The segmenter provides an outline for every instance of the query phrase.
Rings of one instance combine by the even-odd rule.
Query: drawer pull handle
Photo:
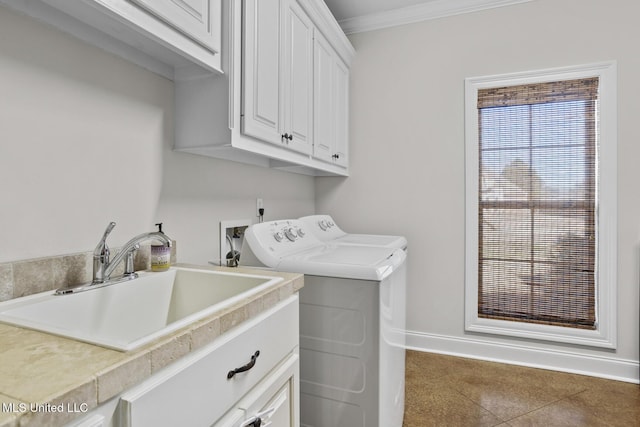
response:
[[[251,359],[249,363],[243,366],[234,369],[229,371],[227,375],[227,379],[231,379],[232,378],[238,373],[244,372],[249,370],[254,367],[255,364],[258,356],[260,355],[260,351],[256,351],[251,357]]]

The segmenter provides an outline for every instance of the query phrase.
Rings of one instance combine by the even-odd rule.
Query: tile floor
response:
[[[640,426],[640,386],[635,384],[543,370],[413,351],[408,351],[406,366],[406,393],[404,427],[479,427],[490,426],[511,427],[534,426],[554,427],[611,426],[629,427]]]

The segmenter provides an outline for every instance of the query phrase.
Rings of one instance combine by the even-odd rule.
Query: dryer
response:
[[[313,233],[319,240],[343,245],[382,246],[380,247],[407,249],[407,239],[403,236],[388,235],[368,234],[357,234],[347,233],[338,226],[330,215],[323,214],[321,215],[312,215],[299,218],[302,222],[307,230]]]
[[[300,292],[300,378],[301,424],[316,427],[356,426],[369,427],[402,427],[404,409],[406,269],[406,253],[398,248],[352,245],[340,245],[319,240],[300,219],[259,223],[251,226],[245,231],[245,239],[256,258],[267,267],[282,271],[305,273],[305,283]]]

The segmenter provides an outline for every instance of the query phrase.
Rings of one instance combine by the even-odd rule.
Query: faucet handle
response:
[[[106,240],[108,236],[116,225],[116,223],[112,221],[108,225],[101,239],[96,247],[94,251],[94,256],[98,256],[103,255],[108,252],[108,248],[106,244]]]
[[[105,241],[107,237],[111,232],[117,223],[113,222],[113,221],[109,223],[106,229],[102,238],[103,241]]]
[[[109,264],[110,258],[110,252],[106,242],[107,237],[111,231],[112,231],[116,224],[115,222],[110,222],[105,231],[101,239],[94,250],[93,257],[93,279],[92,283],[103,283],[105,279],[105,270]]]

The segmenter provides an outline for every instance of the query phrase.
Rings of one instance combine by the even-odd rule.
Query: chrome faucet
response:
[[[127,279],[137,278],[137,274],[134,270],[133,256],[135,251],[140,248],[140,243],[149,240],[154,240],[162,242],[167,247],[172,247],[172,241],[164,232],[151,232],[143,233],[129,240],[111,262],[107,259],[106,265],[102,264],[98,265],[98,271],[103,271],[103,276],[100,280],[95,274],[95,268],[93,283],[103,283],[98,280],[108,281],[115,268],[119,265],[119,263],[126,259],[125,264],[125,270],[122,278]],[[96,264],[96,256],[94,251],[94,268]],[[99,262],[102,258],[98,257]]]
[[[139,277],[134,268],[134,252],[140,248],[140,243],[147,240],[154,240],[159,241],[168,247],[172,247],[172,242],[170,238],[162,232],[151,232],[143,233],[133,238],[126,243],[114,258],[110,261],[110,251],[106,243],[106,239],[116,225],[116,222],[110,222],[97,246],[94,250],[93,257],[93,277],[90,283],[82,284],[74,287],[57,289],[55,293],[59,295],[87,290],[126,280],[130,280]],[[111,276],[116,267],[124,260],[125,266],[123,275],[111,280]]]

